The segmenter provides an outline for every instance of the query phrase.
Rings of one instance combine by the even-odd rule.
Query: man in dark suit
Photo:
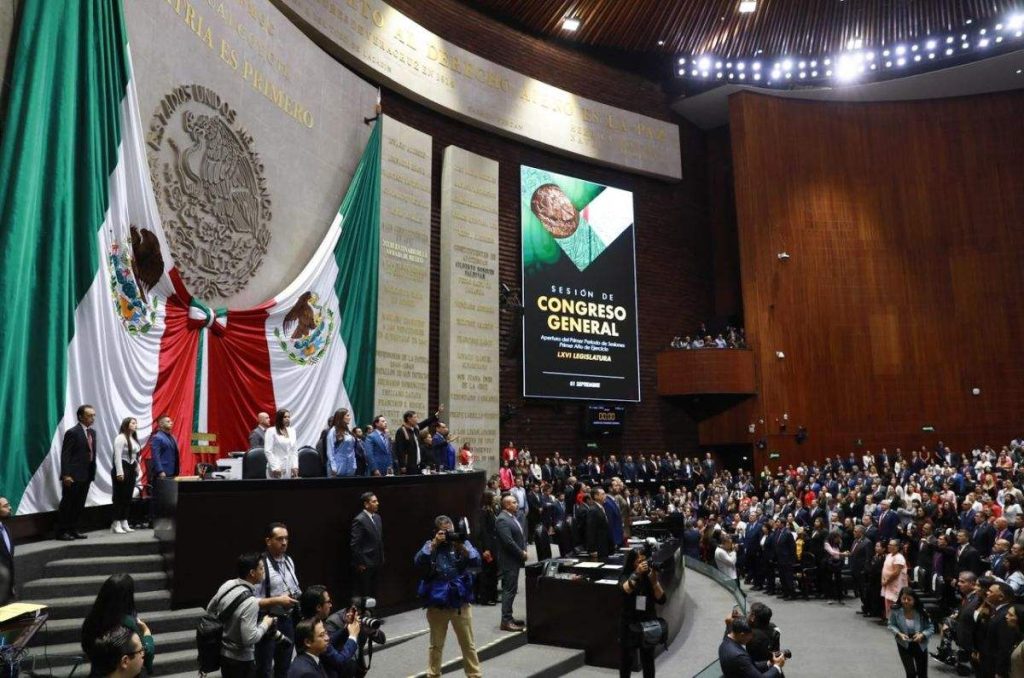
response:
[[[150,441],[151,454],[149,476],[149,483],[151,492],[150,507],[150,518],[152,524],[161,494],[161,484],[158,479],[171,479],[179,475],[179,452],[177,442],[173,435],[173,419],[168,415],[164,414],[157,419],[158,429]]]
[[[1005,582],[994,582],[985,594],[985,601],[992,610],[985,632],[977,648],[980,664],[979,677],[984,678],[1006,677],[1010,675],[1010,657],[1021,636],[1015,627],[1010,627],[1006,621],[1006,616],[1014,599],[1013,589]]]
[[[96,418],[95,409],[90,405],[82,404],[77,411],[77,424],[66,431],[63,438],[61,453],[61,472],[62,494],[57,517],[57,539],[63,541],[87,538],[77,530],[91,483],[95,479],[96,465],[96,434],[91,428]]]
[[[776,528],[778,535],[775,544],[776,563],[778,570],[784,598],[791,598],[795,596],[794,577],[794,569],[796,565],[796,542],[792,532],[780,521],[776,521]]]
[[[895,512],[890,510],[890,502],[887,500],[882,502],[882,512],[879,517],[878,522],[878,540],[887,544],[895,535],[896,529],[900,522],[899,517]]]
[[[961,651],[958,655],[961,663],[967,663],[975,650],[975,639],[977,622],[975,614],[983,602],[984,596],[977,588],[977,576],[971,571],[961,571],[957,580],[957,585],[961,595],[961,604],[956,616],[956,642]]]
[[[379,500],[373,492],[366,492],[361,495],[363,509],[352,521],[350,538],[351,560],[353,571],[353,594],[365,597],[376,597],[379,568],[384,564],[382,524],[382,520],[379,514]]]
[[[587,501],[588,507],[588,514],[585,527],[584,541],[586,550],[592,555],[596,555],[600,559],[606,558],[613,549],[610,526],[607,514],[604,507],[604,502],[606,494],[604,488],[596,487],[590,491]]]
[[[996,537],[997,532],[995,528],[989,521],[989,512],[984,509],[975,515],[975,519],[976,525],[971,536],[971,544],[978,552],[981,558],[986,559],[991,555]]]
[[[853,583],[854,595],[863,601],[865,586],[865,572],[868,560],[872,553],[872,543],[865,535],[864,526],[856,525],[853,530],[854,534],[854,539],[850,547],[848,561]],[[862,604],[862,609],[858,612],[865,615],[868,611],[867,606]]]
[[[320,660],[321,655],[325,653],[329,644],[329,636],[324,626],[324,622],[317,617],[302,620],[296,625],[294,638],[297,655],[289,667],[288,678],[326,678],[327,674]]]
[[[14,584],[15,580],[14,561],[14,544],[7,529],[5,524],[11,515],[12,511],[9,501],[4,497],[0,497],[0,606],[5,605],[14,600]]]
[[[416,411],[409,410],[403,414],[403,424],[395,435],[394,446],[394,452],[399,464],[403,468],[406,475],[420,474],[424,466],[428,466],[431,462],[430,450],[421,444],[418,432],[435,424],[440,413],[444,412],[444,406],[440,405],[434,415],[420,423]]]
[[[980,576],[984,571],[982,562],[979,554],[976,548],[969,543],[969,535],[967,531],[962,529],[957,534],[958,544],[956,564],[957,572],[970,571]]]
[[[513,601],[517,592],[519,571],[528,557],[525,535],[517,518],[518,505],[516,499],[511,495],[507,494],[502,497],[502,510],[496,521],[498,565],[502,589],[502,598],[501,629],[507,631],[523,631],[524,623],[513,618]]]
[[[264,448],[265,433],[271,424],[270,415],[264,411],[257,414],[257,426],[249,433],[249,449]]]
[[[785,658],[782,654],[775,655],[771,662],[762,662],[756,663],[752,660],[745,647],[754,637],[748,621],[744,618],[731,619],[730,630],[723,639],[718,652],[721,671],[723,678],[775,678],[783,676],[782,669],[785,663]]]

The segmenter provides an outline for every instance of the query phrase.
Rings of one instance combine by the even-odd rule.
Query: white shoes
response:
[[[126,534],[125,530],[124,530],[120,521],[115,521],[112,523],[111,530],[112,532],[118,534]]]
[[[130,533],[136,531],[132,528],[131,528],[127,520],[121,520],[120,524],[125,533]]]

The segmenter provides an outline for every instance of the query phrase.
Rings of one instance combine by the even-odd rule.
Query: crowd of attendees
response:
[[[723,349],[727,348],[736,349],[742,349],[747,347],[746,340],[743,328],[738,328],[728,324],[722,332],[709,332],[706,325],[702,323],[698,331],[691,335],[675,336],[670,343],[670,348],[683,349],[712,349],[716,348]]]
[[[668,453],[574,458],[556,453],[541,459],[510,443],[502,452],[502,471],[489,481],[494,491],[522,492],[523,524],[530,535],[557,534],[560,526],[586,508],[592,488],[608,488],[607,498],[619,504],[625,537],[636,519],[667,521],[681,540],[685,555],[715,565],[738,584],[790,599],[821,598],[840,604],[851,599],[858,603],[858,613],[888,627],[896,639],[908,675],[918,675],[929,634],[906,634],[894,620],[920,608],[942,640],[936,658],[982,676],[1010,676],[1011,654],[1016,670],[1024,672],[1024,627],[1024,533],[1024,441],[1016,440],[998,450],[985,446],[962,454],[940,443],[933,448],[869,452],[765,470],[758,475],[719,469],[709,453],[701,460]],[[584,530],[575,529],[573,543],[578,550],[597,551]]]

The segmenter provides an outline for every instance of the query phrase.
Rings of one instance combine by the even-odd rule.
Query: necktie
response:
[[[85,429],[86,437],[89,450],[89,458],[90,464],[94,458],[93,441],[90,429]]]
[[[2,535],[4,543],[8,553],[12,552],[10,539],[7,531],[4,525],[0,523],[0,535]]]

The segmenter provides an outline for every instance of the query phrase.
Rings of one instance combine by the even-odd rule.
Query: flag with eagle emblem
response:
[[[6,123],[0,148],[0,291],[0,410],[5,413],[7,449],[0,459],[0,494],[9,498],[19,514],[54,510],[60,501],[61,441],[66,430],[77,424],[76,409],[85,402],[96,408],[97,471],[87,501],[91,505],[110,503],[113,440],[124,417],[135,417],[143,441],[161,413],[172,415],[184,475],[195,468],[190,446],[195,431],[217,432],[220,454],[247,448],[247,435],[259,410],[283,407],[298,413],[300,444],[311,444],[335,407],[348,406],[358,418],[373,416],[380,197],[380,122],[374,129],[341,207],[318,250],[298,278],[272,299],[251,309],[213,309],[189,293],[178,274],[162,226],[152,188],[121,2],[29,0],[22,5]]]

